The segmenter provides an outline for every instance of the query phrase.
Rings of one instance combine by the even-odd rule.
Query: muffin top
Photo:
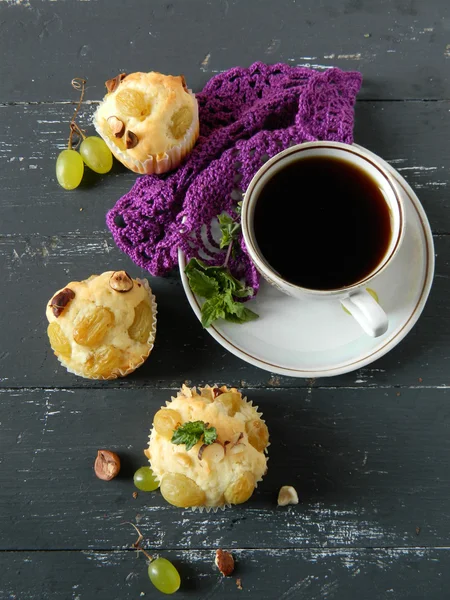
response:
[[[153,345],[155,329],[155,314],[151,292],[146,280],[133,279],[124,271],[109,271],[99,275],[93,275],[84,281],[68,283],[66,287],[56,292],[46,307],[46,315],[49,322],[48,333],[53,350],[64,366],[77,374],[91,378],[114,378],[140,365],[149,353]]]
[[[154,72],[137,72],[129,75],[122,74],[105,83],[109,91],[94,115],[94,122],[98,131],[113,150],[119,151],[136,160],[143,161],[150,156],[159,156],[182,142],[185,137],[198,129],[198,108],[195,96],[188,90],[183,76],[169,76]]]
[[[179,507],[199,506],[214,507],[245,502],[252,494],[257,483],[266,472],[267,458],[265,452],[268,442],[268,430],[257,409],[235,389],[207,387],[198,391],[183,386],[179,394],[156,413],[150,437],[148,454],[152,470],[161,483],[161,492],[167,501]],[[201,430],[205,431],[199,440],[192,432]]]

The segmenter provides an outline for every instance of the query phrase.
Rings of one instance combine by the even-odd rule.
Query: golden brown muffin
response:
[[[207,387],[199,391],[183,386],[180,393],[155,414],[147,454],[154,474],[159,481],[163,497],[171,504],[180,507],[218,508],[247,501],[267,470],[266,450],[269,439],[268,429],[261,417],[261,413],[234,388]],[[217,439],[207,445],[206,434],[189,449],[185,443],[174,443],[174,432],[186,431],[186,424],[202,422],[210,433],[214,427]]]
[[[80,376],[92,379],[113,379],[127,375],[140,366],[147,358],[153,347],[156,331],[156,303],[147,280],[133,279],[124,271],[108,271],[98,276],[94,275],[82,282],[71,282],[64,288],[56,293],[47,305],[46,314],[49,324],[47,331],[52,348],[59,361],[70,371]]]
[[[176,168],[193,147],[199,135],[198,106],[194,94],[188,89],[183,76],[168,76],[155,72],[144,73],[139,72],[128,75],[122,74],[106,82],[108,92],[94,115],[94,124],[97,131],[107,144],[117,159],[134,172],[142,174],[160,174]]]

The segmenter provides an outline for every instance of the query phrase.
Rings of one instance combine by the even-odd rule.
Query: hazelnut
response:
[[[115,116],[112,116],[107,119],[109,125],[112,132],[116,138],[120,138],[124,135],[125,129],[125,124],[119,119]]]
[[[126,147],[127,149],[131,149],[135,147],[138,143],[138,137],[132,131],[128,130],[126,134],[126,141],[125,139]]]
[[[106,81],[105,83],[108,93],[115,91],[122,80],[126,78],[127,74],[125,73],[120,73],[115,77]]]
[[[234,560],[232,555],[227,551],[223,551],[221,548],[216,551],[215,563],[217,567],[224,577],[229,576],[233,573],[234,569]]]
[[[291,504],[298,504],[299,502],[298,495],[295,489],[291,486],[282,486],[279,492],[278,499],[278,506],[285,506]]]
[[[122,293],[128,292],[132,290],[133,286],[133,281],[131,277],[124,271],[115,271],[112,275],[109,281],[110,288],[116,291]]]
[[[120,470],[120,460],[119,456],[115,453],[109,450],[102,449],[98,451],[94,466],[94,470],[97,477],[103,480],[108,481],[112,479],[117,476]]]
[[[59,317],[69,302],[75,297],[75,293],[69,288],[65,288],[53,297],[50,303],[50,307],[52,308],[53,313],[55,317]]]

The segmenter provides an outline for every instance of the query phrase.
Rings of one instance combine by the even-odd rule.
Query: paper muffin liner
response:
[[[151,154],[143,161],[133,158],[123,151],[118,148],[108,136],[103,134],[97,122],[97,113],[99,109],[93,114],[93,123],[97,132],[107,145],[115,157],[130,170],[141,175],[148,174],[162,174],[178,167],[194,146],[199,135],[198,103],[192,90],[188,89],[188,92],[193,99],[195,107],[193,122],[186,132],[182,141],[163,153],[155,155]]]
[[[157,305],[155,296],[154,296],[147,280],[145,279],[135,278],[134,280],[141,284],[144,287],[148,294],[152,311],[152,323],[151,328],[147,342],[148,346],[148,349],[147,353],[142,355],[140,361],[133,366],[125,370],[117,370],[108,377],[90,377],[81,371],[77,371],[66,364],[57,355],[57,358],[61,365],[69,372],[80,377],[93,380],[113,380],[121,377],[125,377],[140,367],[146,360],[153,349],[156,335],[157,317]]]
[[[205,513],[217,513],[219,510],[224,511],[237,505],[226,503],[218,506],[196,506],[180,508],[180,510],[189,510],[193,512]],[[195,386],[191,388],[183,384],[181,388],[177,393],[177,398],[181,395],[188,398],[193,396],[191,395],[197,392],[197,388]],[[240,393],[236,388],[229,388],[226,386],[220,386],[214,385],[212,386],[206,385],[202,388],[199,387],[200,393],[206,390],[212,390],[217,388],[226,393],[234,390]],[[242,400],[248,405],[254,409],[258,417],[261,418],[263,414],[258,411],[258,406],[253,406],[253,401],[249,400],[241,394]],[[153,432],[154,428],[153,425],[150,431],[148,445],[144,452],[151,467],[150,453],[146,451],[149,449],[151,436]],[[153,475],[160,487],[161,482],[161,478],[152,469]],[[267,472],[267,467],[265,473],[255,483],[255,490],[263,480],[263,478]],[[267,448],[271,445],[269,441],[264,451],[267,462],[269,459]],[[171,400],[176,399],[172,397],[160,408],[165,408],[169,407]],[[260,420],[264,422],[266,422],[262,419]]]

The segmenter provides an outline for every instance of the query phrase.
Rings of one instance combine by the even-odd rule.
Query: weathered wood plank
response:
[[[105,214],[115,201],[131,188],[137,176],[116,162],[113,171],[105,176],[98,176],[87,170],[84,182],[78,190],[69,193],[58,186],[55,176],[55,161],[59,151],[67,145],[68,126],[74,107],[69,104],[0,107],[0,187],[1,233],[33,233],[37,231],[46,235],[60,235],[68,232],[97,233],[105,228]],[[447,102],[358,102],[356,108],[355,141],[377,153],[393,164],[416,190],[428,214],[433,230],[438,233],[450,233],[450,155],[442,151],[450,138],[450,122]],[[90,116],[95,109],[95,105],[87,105],[81,113],[80,124],[93,134],[94,128],[89,126]]]
[[[113,245],[107,234],[99,230],[96,235],[76,233],[62,236],[0,236],[0,271],[4,274],[7,292],[0,296],[0,326],[2,345],[0,356],[0,387],[89,387],[142,386],[175,387],[187,378],[197,383],[225,381],[241,387],[270,386],[310,387],[312,383],[306,380],[276,376],[252,366],[235,357],[221,346],[204,330],[191,310],[178,277],[164,278],[150,278],[158,303],[158,332],[155,348],[150,358],[139,370],[122,381],[105,383],[86,380],[67,373],[56,360],[49,346],[46,333],[45,305],[55,291],[73,280],[84,279],[93,272],[124,268],[135,276],[147,276]],[[448,258],[450,254],[450,236],[437,236],[435,240],[437,256],[436,276],[432,292],[423,314],[412,333],[391,352],[372,365],[350,374],[316,381],[314,385],[358,387],[375,386],[440,386],[449,384],[449,368],[450,305],[448,291]]]
[[[182,577],[182,586],[175,596],[181,600],[185,598],[224,600],[231,597],[243,600],[290,600],[307,598],[311,600],[362,598],[366,600],[422,600],[427,597],[436,600],[447,600],[450,581],[450,550],[446,548],[427,550],[419,547],[408,549],[399,548],[368,550],[235,550],[236,568],[233,577],[223,578],[214,566],[214,550],[170,551],[163,554],[175,563]],[[148,580],[144,558],[138,558],[131,552],[51,552],[5,553],[2,557],[2,581],[0,585],[0,600],[130,600],[142,597],[153,599],[161,597]],[[241,578],[242,591],[237,589],[236,579]]]
[[[213,548],[221,545],[245,548],[273,548],[437,546],[447,545],[450,534],[448,458],[450,450],[450,406],[448,389],[366,390],[250,390],[247,394],[263,412],[271,433],[269,472],[249,503],[229,510],[208,514],[176,509],[166,504],[159,492],[133,496],[132,473],[146,461],[142,453],[154,413],[173,392],[169,390],[24,390],[0,392],[2,434],[0,440],[0,549],[124,549],[129,542],[120,523],[136,520],[154,548]],[[109,483],[96,479],[92,467],[98,448],[110,448],[118,452],[123,461],[122,475]],[[281,510],[276,504],[278,489],[287,484],[295,485],[302,503]]]
[[[363,96],[371,98],[442,98],[449,96],[450,84],[448,77],[450,12],[448,3],[443,0],[430,0],[425,3],[412,0],[349,0],[316,2],[311,0],[301,2],[260,0],[257,5],[243,1],[200,2],[196,0],[155,0],[150,4],[144,0],[135,0],[132,4],[109,0],[90,2],[61,2],[9,0],[1,3],[0,40],[0,78],[1,82],[0,102],[58,100],[69,98],[69,82],[75,75],[88,77],[92,97],[98,99],[103,93],[103,82],[118,71],[157,70],[173,74],[184,73],[191,86],[199,88],[214,74],[237,65],[247,66],[256,60],[317,67],[322,70],[335,65],[347,70],[362,70],[366,80]]]

